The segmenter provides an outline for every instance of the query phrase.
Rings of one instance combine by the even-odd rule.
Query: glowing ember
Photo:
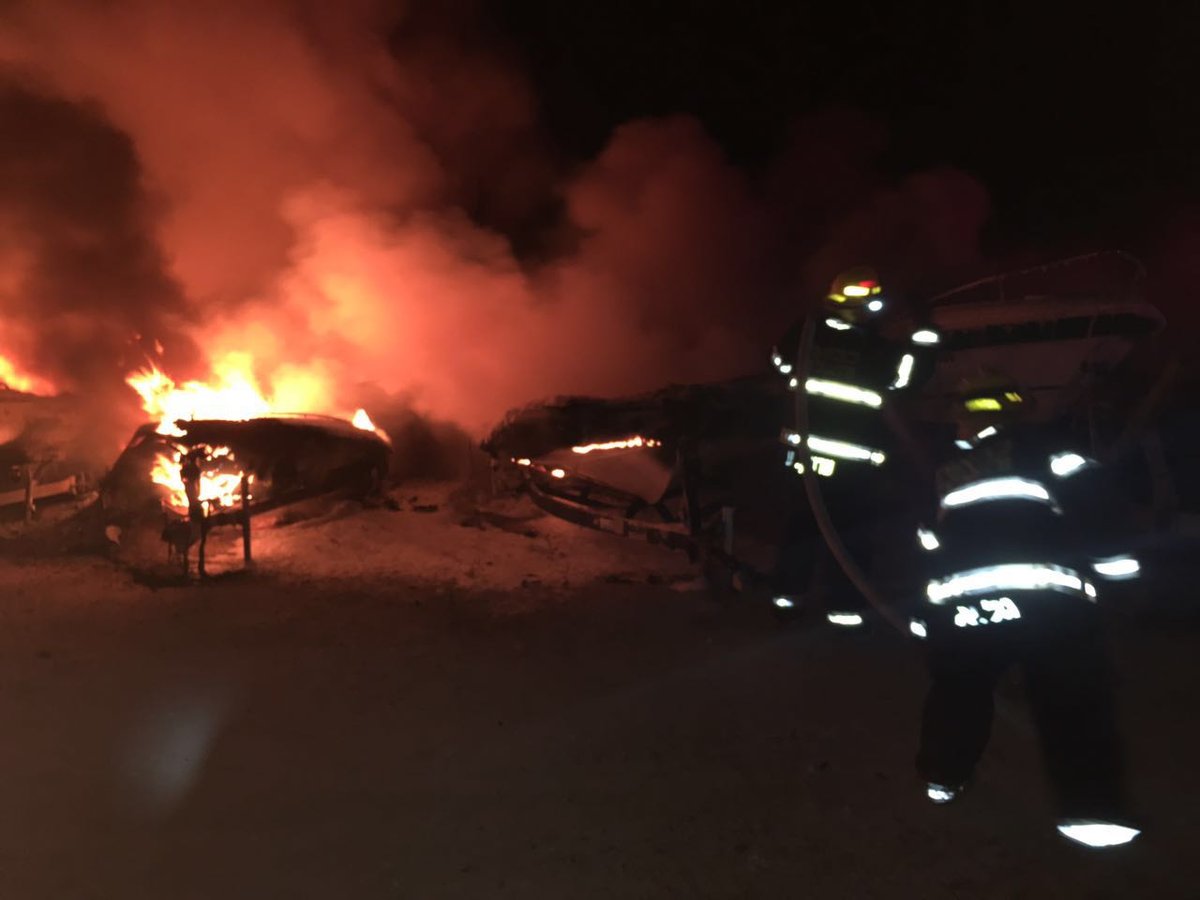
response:
[[[550,475],[556,479],[560,479],[565,478],[566,473],[564,469],[559,468],[555,468],[550,471]]]
[[[577,446],[572,447],[572,451],[577,454],[586,454],[596,451],[639,448],[643,447],[650,448],[661,446],[661,442],[657,440],[640,436],[634,436],[629,438]]]
[[[0,355],[0,386],[6,386],[10,389],[29,393],[50,394],[54,393],[53,386],[43,380],[27,374],[19,370],[6,356]]]

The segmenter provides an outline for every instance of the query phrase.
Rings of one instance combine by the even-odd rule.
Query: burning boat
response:
[[[171,422],[169,430],[152,422],[139,428],[101,485],[101,501],[107,522],[120,526],[160,509],[165,516],[164,540],[177,552],[186,573],[190,546],[200,545],[199,570],[204,575],[204,550],[209,530],[222,525],[236,525],[242,528],[246,562],[250,560],[250,518],[261,513],[322,494],[341,491],[363,499],[380,491],[388,471],[392,447],[390,439],[362,413],[352,422],[327,416],[270,414],[243,420],[203,419]]]
[[[142,398],[144,411],[154,420],[138,428],[101,484],[101,506],[110,534],[131,524],[166,517],[162,535],[172,555],[178,554],[186,574],[190,547],[199,544],[199,574],[205,575],[205,547],[209,531],[224,524],[241,527],[246,562],[251,559],[250,520],[255,515],[322,494],[344,492],[363,498],[381,491],[391,462],[391,440],[361,408],[351,417],[276,412],[276,403],[264,395],[252,373],[252,358],[234,354],[217,361],[211,382],[190,381],[179,385],[154,366],[131,374],[126,381]]]
[[[240,505],[244,499],[254,500],[254,511],[331,490],[357,490],[364,495],[380,486],[388,470],[391,444],[385,433],[328,416],[272,414],[247,420],[196,420],[176,422],[179,434],[163,435],[153,423],[139,427],[103,482],[102,497],[106,507],[120,514],[159,505],[179,516],[187,516],[198,503],[209,514]],[[243,478],[253,487],[249,498],[242,497]]]

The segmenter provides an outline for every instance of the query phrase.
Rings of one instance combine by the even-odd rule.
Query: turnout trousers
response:
[[[1110,818],[1124,814],[1123,763],[1115,716],[1111,670],[1103,641],[1098,611],[1084,600],[1056,596],[1022,601],[1023,612],[1044,602],[1044,614],[982,627],[961,628],[952,623],[952,608],[930,617],[928,659],[931,682],[924,708],[917,768],[924,781],[952,787],[965,785],[981,758],[990,737],[997,683],[1014,666],[1020,669],[1040,745],[1041,753],[1063,818]]]

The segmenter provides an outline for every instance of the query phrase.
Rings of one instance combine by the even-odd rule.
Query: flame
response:
[[[55,393],[54,387],[49,382],[23,372],[8,358],[0,353],[0,386],[6,386],[13,390],[29,393],[44,394],[51,394]]]
[[[364,409],[360,408],[354,414],[351,421],[354,427],[366,431],[377,431],[376,427]]]
[[[178,384],[155,366],[134,373],[125,380],[140,396],[145,410],[157,424],[156,433],[170,437],[182,437],[185,433],[177,423],[199,419],[248,420],[277,411],[260,389],[252,373],[252,361],[248,355],[229,353],[214,362],[211,383],[192,381]],[[198,498],[207,508],[233,506],[240,498],[243,471],[228,447],[208,448],[199,479]],[[165,502],[179,513],[187,512],[189,504],[182,472],[183,454],[158,454],[149,474],[152,482],[164,488]],[[304,401],[320,395],[321,387],[301,372],[276,390],[301,406],[309,405]]]
[[[317,412],[332,407],[329,382],[319,369],[283,365],[274,371],[269,392],[263,390],[254,373],[254,358],[248,353],[226,353],[212,361],[212,376],[207,382],[189,381],[179,384],[155,366],[132,373],[126,381],[140,395],[144,409],[156,424],[156,432],[167,437],[184,437],[180,424],[191,420],[210,419],[245,421],[274,413]],[[243,470],[229,447],[206,448],[198,488],[199,499],[207,508],[234,506],[240,499]],[[152,482],[164,489],[165,502],[175,510],[186,514],[189,504],[182,472],[183,452],[159,453],[149,474]],[[349,420],[355,427],[387,439],[364,409],[358,409]]]
[[[572,446],[572,451],[577,454],[586,454],[596,451],[605,451],[619,449],[628,449],[644,447],[651,448],[661,446],[661,442],[651,438],[645,438],[639,435],[623,439],[577,446]]]
[[[596,451],[606,451],[623,449],[646,448],[662,447],[662,442],[656,439],[636,435],[623,439],[573,446],[572,451],[577,454],[584,455]],[[549,474],[553,479],[564,479],[567,475],[567,471],[561,467],[549,468],[540,464],[534,463],[530,458],[510,458],[514,464],[521,467],[526,467]]]
[[[215,368],[215,386],[192,380],[178,386],[171,378],[153,366],[129,376],[127,381],[142,398],[144,408],[158,424],[157,433],[170,436],[183,436],[184,432],[177,426],[176,422],[200,419],[248,420],[271,412],[271,406],[261,393],[252,378],[232,364]]]
[[[215,506],[226,508],[231,507],[240,500],[242,474],[229,447],[216,447],[208,453],[207,467],[202,469],[198,492],[198,500],[208,508]],[[185,484],[182,477],[182,453],[176,452],[170,456],[159,452],[150,473],[152,482],[164,488],[166,493],[165,502],[173,509],[182,514],[188,511],[189,503]],[[252,484],[254,479],[252,474],[247,477],[247,483]]]

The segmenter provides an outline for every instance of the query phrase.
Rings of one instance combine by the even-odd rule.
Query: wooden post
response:
[[[682,522],[687,527],[689,538],[687,554],[690,563],[698,562],[707,570],[711,547],[701,537],[702,518],[699,501],[695,462],[690,444],[680,441],[676,451],[676,467],[680,477],[683,497]]]
[[[25,491],[24,506],[24,519],[26,523],[32,521],[35,508],[34,497],[34,486],[35,482],[32,464],[27,464],[24,468],[24,487]]]
[[[187,526],[188,530],[185,541],[175,549],[181,554],[182,575],[185,581],[190,578],[190,554],[192,542],[191,539],[191,523],[189,522]]]
[[[200,536],[198,552],[198,573],[201,580],[207,578],[206,565],[206,547],[208,532],[207,516],[203,511],[199,519]]]
[[[677,450],[677,465],[681,476],[684,506],[684,522],[688,528],[689,534],[694,538],[700,535],[702,528],[702,515],[700,504],[697,470],[698,466],[691,445],[681,442]]]
[[[1154,528],[1160,530],[1167,528],[1176,516],[1179,506],[1179,498],[1166,457],[1158,430],[1151,427],[1144,430],[1141,441],[1143,453],[1151,479]]]
[[[252,562],[251,523],[249,481],[248,475],[243,471],[241,482],[241,511],[243,539],[244,562],[248,567]]]
[[[1112,462],[1119,458],[1140,440],[1140,436],[1159,409],[1180,372],[1182,365],[1178,355],[1171,357],[1163,367],[1156,382],[1143,396],[1141,401],[1127,420],[1126,428],[1113,444],[1107,448],[1107,452],[1100,454],[1100,461],[1104,463]]]

